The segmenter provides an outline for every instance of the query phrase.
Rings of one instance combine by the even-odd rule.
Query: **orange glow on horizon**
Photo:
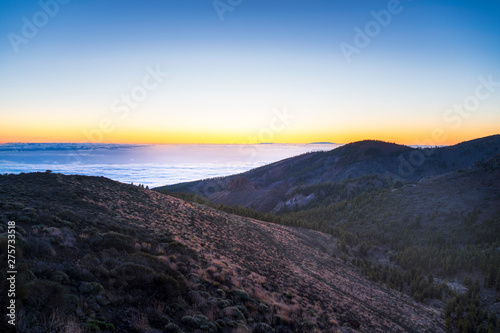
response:
[[[451,145],[470,140],[499,133],[494,130],[480,130],[457,132],[444,131],[439,128],[427,131],[415,130],[405,130],[399,131],[382,130],[348,131],[350,130],[328,132],[324,131],[313,133],[279,133],[273,136],[271,140],[261,140],[269,138],[255,133],[221,133],[215,134],[208,131],[191,133],[178,131],[117,131],[107,134],[95,130],[84,133],[73,129],[45,128],[41,130],[30,129],[21,135],[19,131],[7,129],[0,134],[0,143],[19,142],[57,142],[62,143],[75,142],[127,144],[257,144],[261,143],[304,144],[316,142],[349,143],[364,140],[377,140],[408,145]]]

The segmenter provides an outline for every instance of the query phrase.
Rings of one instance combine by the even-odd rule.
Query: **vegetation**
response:
[[[294,303],[280,292],[278,285],[265,284],[259,275],[244,273],[241,264],[237,265],[229,259],[220,259],[220,254],[230,243],[221,242],[217,251],[195,251],[196,248],[212,247],[216,243],[197,240],[208,229],[190,230],[203,223],[207,226],[227,225],[227,218],[220,217],[215,210],[196,209],[176,199],[164,196],[140,187],[117,183],[104,178],[77,176],[64,176],[52,173],[38,173],[0,176],[0,237],[0,259],[5,262],[7,250],[6,226],[8,221],[16,221],[16,286],[17,314],[15,331],[3,316],[0,326],[2,332],[250,332],[286,332],[297,331],[306,317],[312,323],[303,332],[315,332],[320,325],[324,330],[334,331],[338,324],[328,314],[317,309],[305,297],[300,305]],[[0,293],[7,295],[6,269],[0,272]],[[321,314],[322,318],[301,314],[314,310]],[[6,309],[8,299],[3,297],[0,304]],[[213,235],[220,236],[220,231]]]
[[[276,213],[262,213],[247,207],[216,205],[194,194],[168,193],[184,199],[208,205],[230,213],[284,225],[311,229],[331,234],[339,239],[339,247],[346,262],[350,262],[364,274],[371,279],[413,297],[416,301],[429,304],[435,300],[434,305],[442,309],[448,329],[460,332],[496,332],[500,330],[499,314],[493,310],[485,310],[500,299],[500,218],[498,214],[486,215],[478,205],[469,210],[457,211],[442,205],[440,210],[423,200],[409,203],[410,194],[401,197],[400,192],[411,193],[411,188],[388,180],[384,181],[378,176],[365,176],[360,178],[298,187],[288,194],[288,198],[298,195],[309,196],[314,193],[316,199],[303,206],[288,206]],[[477,165],[479,169],[495,173],[498,167]]]
[[[497,209],[498,197],[483,198],[481,191],[475,200],[469,185],[466,195],[480,204],[456,204],[442,193],[454,193],[447,186],[460,185],[477,173],[482,181],[488,184],[498,178],[498,166],[480,165],[443,179],[441,183],[418,187],[395,182],[379,176],[367,176],[339,181],[297,186],[288,196],[315,197],[304,205],[289,205],[276,213],[265,213],[246,207],[220,205],[190,193],[166,193],[191,202],[191,204],[147,190],[143,187],[120,184],[104,178],[62,175],[45,173],[0,176],[0,257],[7,253],[6,222],[16,220],[17,297],[19,308],[17,330],[23,332],[100,332],[123,331],[150,332],[246,332],[304,332],[335,331],[342,325],[356,329],[370,327],[375,331],[384,331],[379,322],[370,321],[373,313],[380,315],[387,304],[369,295],[369,303],[363,302],[362,293],[389,288],[394,291],[383,296],[403,307],[405,293],[419,302],[440,310],[443,324],[450,332],[500,332],[499,310],[500,294],[500,216]],[[384,321],[411,331],[402,314],[392,316],[385,311]],[[358,283],[346,277],[355,270],[374,282],[363,279]],[[0,273],[0,288],[4,294],[7,287],[6,272]],[[280,225],[274,226],[225,214],[220,211]],[[356,290],[348,293],[350,305],[343,304],[341,298],[348,288]],[[304,228],[298,237],[283,225]],[[381,152],[366,149],[366,155],[377,157]],[[3,318],[0,329],[7,332],[10,328]],[[410,303],[413,312],[418,303]],[[0,305],[8,306],[3,298]]]

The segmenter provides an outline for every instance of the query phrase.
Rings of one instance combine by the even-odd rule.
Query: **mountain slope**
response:
[[[287,159],[240,174],[231,176],[179,184],[157,188],[157,190],[166,190],[170,192],[192,192],[205,197],[216,203],[227,205],[239,205],[253,208],[262,212],[278,210],[284,206],[291,200],[300,201],[305,198],[291,196],[292,192],[302,186],[351,180],[369,176],[375,176],[380,188],[392,187],[397,181],[399,184],[414,183],[425,177],[438,175],[472,166],[475,162],[484,161],[500,153],[500,134],[446,147],[420,149],[378,141],[362,141],[349,144],[330,151],[309,153]]]
[[[130,332],[247,332],[354,332],[359,331],[382,332],[444,332],[443,323],[437,310],[415,302],[409,298],[366,279],[337,257],[340,253],[332,236],[313,231],[280,226],[228,214],[141,188],[112,181],[104,178],[37,173],[0,176],[0,205],[3,230],[7,221],[15,221],[17,226],[18,311],[17,328],[18,332],[80,332],[84,330]],[[2,257],[6,252],[5,235],[1,236]],[[2,331],[7,331],[6,323],[2,322]],[[7,286],[3,281],[2,294]]]
[[[363,193],[352,199],[333,205],[310,208],[305,207],[301,210],[284,214],[284,216],[302,220],[311,219],[319,223],[329,223],[332,227],[341,228],[345,226],[350,232],[368,236],[372,241],[378,240],[380,244],[394,244],[401,242],[403,246],[432,244],[434,242],[441,246],[452,241],[456,245],[465,246],[471,244],[486,243],[490,244],[500,240],[500,154],[484,162],[479,162],[467,169],[424,178],[416,184],[408,184],[403,187]],[[304,195],[314,192],[316,186],[302,188]]]

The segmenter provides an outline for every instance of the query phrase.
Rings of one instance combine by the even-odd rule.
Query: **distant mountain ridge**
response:
[[[450,172],[468,168],[478,162],[483,162],[500,153],[500,135],[494,135],[465,142],[452,146],[432,148],[414,148],[393,143],[371,140],[367,140],[351,143],[329,151],[308,153],[286,159],[236,175],[160,187],[156,190],[166,190],[172,192],[189,192],[198,194],[216,203],[227,205],[239,205],[253,208],[262,212],[277,210],[285,205],[293,191],[301,186],[351,180],[369,176],[377,178],[381,185],[415,183],[426,177],[440,175]]]

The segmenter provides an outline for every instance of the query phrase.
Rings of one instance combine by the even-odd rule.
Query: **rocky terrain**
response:
[[[7,221],[15,221],[17,233],[17,314],[16,327],[18,332],[383,332],[445,332],[445,325],[441,310],[419,303],[399,292],[367,279],[358,269],[341,258],[338,240],[332,236],[311,230],[287,227],[229,214],[204,206],[189,203],[154,191],[97,177],[70,176],[48,173],[0,175],[0,216],[3,233],[0,239],[2,262],[5,262]],[[2,332],[13,331],[3,315],[1,326]],[[5,270],[1,270],[2,296],[6,293]],[[1,306],[5,309],[7,300],[3,297]]]

